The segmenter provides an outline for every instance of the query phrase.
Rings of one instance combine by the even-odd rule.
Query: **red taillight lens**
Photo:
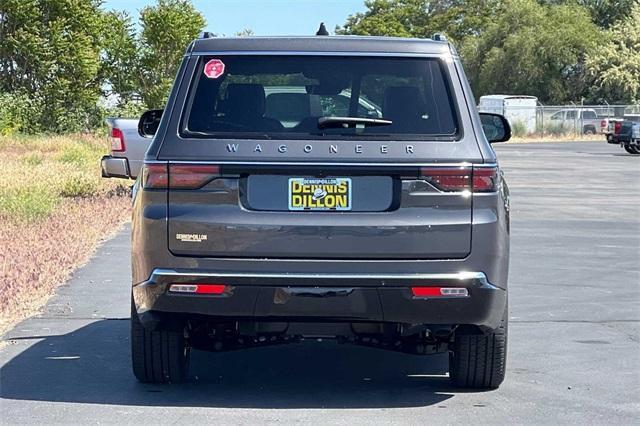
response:
[[[125,145],[123,132],[117,128],[112,128],[110,136],[111,142],[111,152],[121,152],[125,151]]]
[[[607,122],[606,120],[602,120],[600,124],[601,129],[602,128],[605,128],[607,126]]]
[[[472,171],[471,167],[457,167],[453,168],[449,167],[426,167],[421,169],[421,176],[438,189],[449,192],[452,191],[462,191],[471,189],[471,179]]]
[[[142,184],[143,188],[147,189],[166,189],[168,186],[168,176],[169,178],[168,168],[167,164],[144,164],[142,171]]]
[[[413,287],[411,288],[413,296],[418,298],[449,297],[468,297],[469,293],[467,289],[462,287]]]
[[[438,189],[447,192],[460,192],[473,190],[475,192],[491,192],[496,190],[498,179],[498,167],[426,167],[419,170],[422,177]]]
[[[173,293],[205,294],[209,294],[218,295],[223,294],[226,288],[225,284],[170,284],[169,291]]]
[[[620,133],[621,127],[622,127],[622,123],[620,122],[615,122],[614,127],[614,133],[616,134]]]
[[[169,187],[172,189],[196,189],[201,187],[219,175],[220,171],[220,167],[216,165],[181,164],[179,165],[169,165]]]
[[[143,165],[142,178],[142,183],[144,188],[157,189],[198,189],[221,174],[219,165],[199,164],[150,164]]]
[[[497,190],[498,184],[498,167],[473,167],[473,192],[492,192]]]

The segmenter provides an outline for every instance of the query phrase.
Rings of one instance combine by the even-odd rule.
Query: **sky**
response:
[[[238,31],[248,28],[254,31],[255,35],[261,36],[282,35],[313,35],[318,29],[320,22],[324,22],[329,32],[333,33],[336,25],[343,25],[348,15],[365,10],[364,0],[228,0],[191,0],[195,7],[205,16],[207,23],[205,30],[221,35],[232,36]],[[108,10],[112,9],[128,11],[136,23],[139,16],[138,11],[145,6],[155,4],[155,0],[104,0],[103,9]]]

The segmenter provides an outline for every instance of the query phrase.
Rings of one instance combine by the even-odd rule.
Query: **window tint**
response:
[[[295,139],[300,138],[346,138],[366,134],[397,139],[422,137],[426,135],[454,137],[458,132],[453,100],[440,62],[434,59],[351,57],[276,56],[228,56],[202,57],[197,68],[182,121],[182,134],[186,137],[263,137]],[[372,126],[364,120],[364,124],[324,127],[317,125],[320,117],[350,117],[391,120],[391,125]]]
[[[586,110],[588,111],[583,111],[582,117],[584,118],[582,119],[596,119],[597,117],[596,113],[593,111],[592,111]]]

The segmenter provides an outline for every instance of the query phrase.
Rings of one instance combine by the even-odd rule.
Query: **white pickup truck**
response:
[[[578,108],[570,108],[568,109],[563,109],[554,113],[550,117],[551,122],[560,124],[564,129],[573,129],[576,133],[587,134],[596,134],[601,126],[601,120],[594,109]]]
[[[108,118],[106,121],[109,127],[110,145],[110,155],[104,156],[101,161],[102,177],[118,177],[135,179],[140,171],[145,153],[153,138],[146,138],[139,135],[138,128],[139,119],[117,118]]]

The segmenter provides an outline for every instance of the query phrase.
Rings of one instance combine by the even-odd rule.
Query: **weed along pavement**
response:
[[[4,423],[271,423],[456,423],[473,419],[478,423],[635,423],[640,416],[640,199],[638,195],[639,160],[604,142],[582,143],[510,144],[496,147],[511,189],[511,212],[510,333],[507,378],[499,390],[488,392],[462,392],[448,384],[446,356],[420,357],[327,342],[312,342],[216,354],[196,352],[192,358],[191,379],[185,384],[164,386],[139,384],[132,376],[129,355],[129,228],[101,246],[91,262],[76,272],[68,284],[62,286],[40,315],[23,322],[5,336],[0,352],[0,415]]]

